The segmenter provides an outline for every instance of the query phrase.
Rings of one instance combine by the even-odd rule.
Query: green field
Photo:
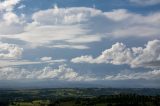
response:
[[[58,89],[31,89],[11,90],[0,90],[0,106],[160,106],[160,90],[158,89],[126,89],[98,88],[78,89],[66,88],[60,89],[56,88]]]

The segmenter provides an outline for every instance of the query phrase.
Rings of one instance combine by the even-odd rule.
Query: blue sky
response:
[[[160,4],[159,0],[40,0],[0,0],[0,87],[10,87],[17,86],[21,87],[23,86],[32,87],[33,85],[41,87],[56,87],[60,86],[63,87],[63,84],[77,85],[82,84],[90,86],[102,87],[160,87],[159,80],[160,82],[160,38],[159,34],[160,24]]]

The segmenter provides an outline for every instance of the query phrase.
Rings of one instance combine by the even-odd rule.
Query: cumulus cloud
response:
[[[105,49],[107,50],[103,51],[101,55],[95,58],[94,58],[90,55],[83,56],[74,58],[71,60],[73,63],[103,63],[119,65],[123,64],[127,64],[131,66],[132,67],[138,67],[143,66],[141,67],[146,67],[145,65],[146,63],[150,63],[150,67],[151,65],[152,67],[151,62],[156,62],[160,61],[160,40],[152,40],[154,41],[150,41],[145,45],[144,49],[143,47],[137,47],[127,48],[127,46],[122,43],[117,43],[113,45],[112,46],[110,49]]]
[[[160,70],[156,70],[144,72],[133,72],[127,71],[121,72],[117,74],[111,75],[99,76],[95,76],[88,74],[90,75],[85,74],[81,74],[75,71],[74,69],[70,68],[66,65],[61,65],[57,68],[53,68],[48,66],[49,67],[45,67],[42,69],[36,69],[28,70],[27,68],[13,67],[5,67],[0,69],[0,80],[42,80],[46,79],[51,80],[71,81],[73,82],[80,81],[86,81],[84,82],[93,81],[104,81],[121,80],[137,80],[141,79],[146,80],[156,80],[160,78]]]
[[[23,50],[24,49],[19,47],[19,46],[12,44],[4,43],[0,43],[0,59],[14,59],[19,58],[22,54]]]
[[[155,5],[160,3],[160,1],[158,0],[131,0],[129,1],[140,5]]]
[[[16,68],[11,67],[3,68],[0,69],[0,80],[10,80],[27,79],[33,79],[37,80],[44,79],[53,79],[57,80],[72,81],[91,81],[96,79],[94,78],[92,78],[86,75],[83,76],[78,73],[71,68],[70,68],[66,65],[62,65],[57,68],[58,69],[54,69],[51,67],[45,67],[42,69],[38,70],[34,70],[30,71],[26,69]]]

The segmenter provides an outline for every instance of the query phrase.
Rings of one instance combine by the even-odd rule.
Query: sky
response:
[[[0,88],[10,87],[8,88],[17,87],[44,87],[99,87],[144,88],[160,88],[160,30],[160,0],[0,0]]]

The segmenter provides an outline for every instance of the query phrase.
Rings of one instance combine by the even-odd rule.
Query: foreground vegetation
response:
[[[158,89],[104,89],[106,88],[101,89],[95,88],[96,89],[91,88],[93,89],[53,89],[25,90],[1,90],[0,93],[0,106],[160,106],[160,90]]]

